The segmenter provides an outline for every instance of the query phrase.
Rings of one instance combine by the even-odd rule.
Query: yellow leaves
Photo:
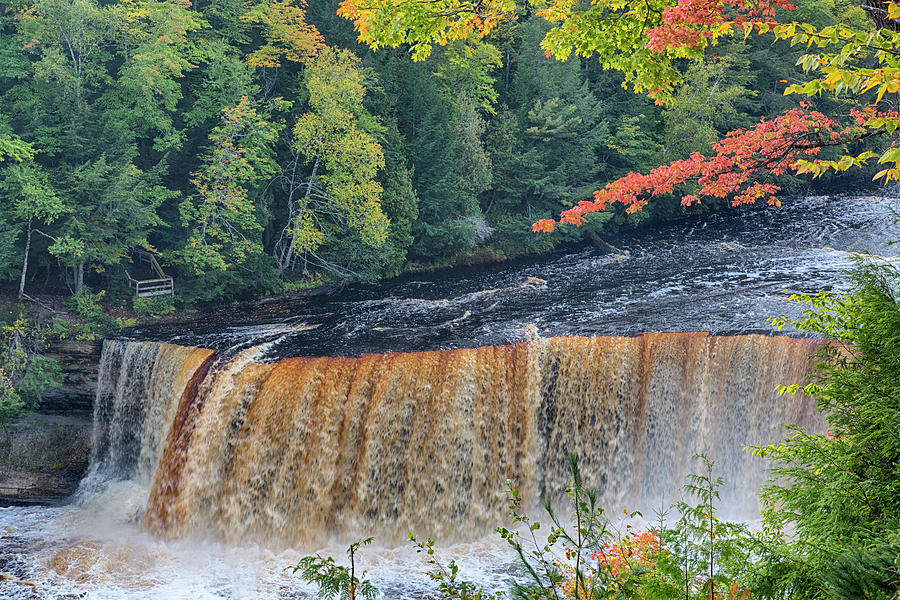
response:
[[[377,130],[378,125],[364,109],[362,103],[365,91],[359,58],[347,50],[327,48],[308,65],[305,76],[311,110],[300,117],[293,130],[293,147],[311,167],[308,183],[304,184],[305,193],[292,210],[295,217],[288,227],[293,249],[299,253],[314,250],[325,241],[325,229],[337,218],[341,223],[339,228],[355,230],[363,243],[375,247],[381,246],[387,238],[389,222],[381,208],[382,187],[376,178],[385,164],[382,148],[370,131]]]
[[[291,62],[304,62],[317,54],[325,47],[324,40],[319,32],[313,25],[306,23],[305,4],[302,0],[296,0],[299,5],[294,5],[291,0],[277,0],[259,4],[251,7],[241,20],[248,23],[262,24],[264,28],[263,35],[267,43],[249,55],[246,62],[251,66],[262,67],[279,67],[281,58]]]
[[[272,46],[266,45],[250,53],[246,59],[246,63],[251,67],[274,68],[281,66],[279,59],[281,55],[280,51]]]
[[[545,8],[537,11],[537,15],[552,23],[564,21],[570,17],[576,0],[556,0]]]
[[[843,172],[855,167],[864,167],[870,159],[879,155],[871,151],[865,151],[858,155],[845,155],[836,160],[823,160],[819,159],[811,161],[803,159],[798,160],[794,165],[795,174],[811,174],[814,179],[821,176],[830,170],[837,172]],[[884,157],[878,161],[880,163],[885,162]]]
[[[271,148],[282,125],[270,121],[260,114],[247,97],[243,97],[236,106],[223,110],[221,122],[210,134],[211,152],[205,156],[202,167],[190,177],[197,191],[193,199],[180,203],[179,208],[182,224],[193,229],[183,253],[198,273],[208,269],[225,270],[229,265],[242,262],[251,254],[263,251],[260,245],[249,237],[261,230],[254,203],[248,199],[248,187],[256,184],[275,171],[276,166],[271,157]]]
[[[475,4],[462,0],[432,0],[428,2],[412,2],[405,0],[343,0],[336,14],[352,21],[358,34],[358,40],[369,45],[376,50],[381,47],[396,47],[409,43],[413,60],[419,61],[427,58],[435,44],[442,46],[454,41],[473,37],[482,38],[494,31],[500,23],[516,17],[518,9],[514,0],[483,0]],[[561,0],[565,4],[573,0]]]
[[[325,235],[316,225],[310,212],[304,211],[300,217],[289,230],[294,241],[293,246],[295,250],[299,252],[314,251],[323,243]]]
[[[892,20],[900,19],[900,3],[893,2],[889,2],[886,7],[887,13],[887,19]]]
[[[882,154],[878,161],[879,164],[894,163],[896,167],[900,167],[900,148],[895,147],[888,150]]]
[[[363,207],[361,225],[359,228],[361,240],[370,247],[381,247],[387,239],[389,231],[390,222],[381,209],[380,204],[374,201],[369,201]]]
[[[882,84],[879,89],[876,102],[880,102],[885,94],[886,93],[897,93],[900,89],[900,79],[896,78],[896,72],[893,74],[894,78]]]
[[[883,74],[880,72],[876,72],[866,80],[862,88],[861,92],[865,92],[876,86],[880,85],[883,80]]]
[[[730,34],[734,27],[734,23],[729,21],[721,23],[713,30],[713,37],[716,38],[720,37],[724,35]]]
[[[878,164],[894,163],[889,167],[880,171],[874,175],[873,180],[883,179],[883,185],[893,181],[900,181],[900,148],[895,147],[888,150],[879,157]]]
[[[873,129],[884,128],[887,133],[892,134],[900,127],[900,116],[881,115],[873,118],[868,119],[865,123],[866,127]]]
[[[855,157],[855,161],[859,163],[865,163],[868,159],[876,157],[877,153],[870,151],[866,151]]]
[[[832,86],[836,84],[841,80],[842,72],[838,70],[833,70],[825,77],[824,83],[829,86]]]

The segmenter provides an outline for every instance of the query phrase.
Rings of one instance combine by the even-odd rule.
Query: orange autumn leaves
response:
[[[620,589],[617,583],[652,569],[660,553],[667,552],[662,544],[657,531],[631,532],[617,540],[605,543],[597,550],[590,554],[583,579],[576,578],[574,568],[568,564],[560,565],[566,576],[562,584],[562,590],[566,598],[602,598],[615,596],[614,590]],[[604,594],[604,590],[609,592],[608,596]]]
[[[250,54],[246,60],[250,66],[275,68],[281,65],[281,60],[301,63],[318,54],[325,46],[323,37],[315,27],[305,21],[306,14],[305,9],[306,3],[301,0],[275,0],[252,6],[240,20],[249,23],[262,25],[265,44]]]
[[[618,577],[627,571],[639,567],[649,567],[653,564],[655,555],[663,550],[657,531],[652,531],[634,532],[618,541],[605,543],[598,551],[591,554],[591,559],[597,562],[600,567],[614,577]]]
[[[561,213],[560,222],[580,226],[586,214],[603,210],[617,202],[626,206],[626,212],[633,213],[643,209],[652,197],[673,192],[675,185],[695,184],[693,193],[682,195],[681,204],[687,206],[700,202],[702,196],[721,198],[731,197],[732,205],[750,204],[764,198],[769,204],[778,204],[776,196],[781,187],[761,180],[763,176],[800,172],[802,166],[797,160],[804,156],[815,156],[823,146],[834,143],[853,132],[847,130],[839,131],[837,122],[805,105],[803,107],[789,110],[772,120],[763,120],[751,129],[733,131],[711,146],[714,152],[710,157],[695,152],[688,158],[657,167],[646,174],[630,173],[595,192],[592,200],[586,200]],[[533,225],[534,232],[553,232],[556,220],[543,219]]]
[[[736,26],[750,25],[766,23],[773,24],[777,9],[790,10],[797,8],[786,0],[756,0],[749,2],[742,0],[680,0],[676,5],[665,8],[662,12],[662,23],[647,31],[647,47],[660,53],[679,48],[688,48],[692,50],[702,50],[707,42],[728,33]]]
[[[763,120],[752,127],[731,132],[706,155],[696,154],[641,174],[631,173],[595,192],[593,197],[561,213],[559,222],[581,225],[584,215],[621,202],[630,214],[642,209],[651,198],[681,185],[682,203],[690,206],[705,197],[726,198],[736,205],[763,200],[776,205],[779,186],[772,178],[784,173],[821,175],[830,170],[841,171],[867,164],[874,158],[885,166],[875,177],[886,182],[900,180],[900,149],[893,144],[882,152],[860,151],[831,160],[818,158],[819,148],[844,145],[874,135],[893,135],[900,124],[900,118],[882,105],[893,101],[885,95],[900,93],[900,55],[895,50],[900,44],[900,2],[884,3],[885,16],[875,29],[855,29],[844,23],[818,28],[808,23],[777,23],[775,11],[795,8],[789,0],[592,0],[588,4],[569,0],[547,0],[527,5],[551,25],[540,45],[548,57],[565,60],[572,56],[597,59],[605,68],[621,71],[624,85],[668,104],[685,78],[679,59],[701,59],[707,49],[728,35],[766,34],[808,50],[797,63],[809,75],[806,83],[788,85],[785,93],[797,93],[812,97],[825,92],[855,96],[868,116],[847,126],[806,106],[788,110],[774,119]],[[360,41],[375,47],[409,45],[414,59],[427,58],[434,44],[442,45],[457,39],[492,35],[504,24],[512,24],[526,9],[525,3],[512,0],[428,0],[343,0],[338,13],[354,22]],[[545,218],[532,226],[536,232],[551,232],[558,220]]]
[[[900,58],[894,50],[900,42],[897,24],[859,32],[841,23],[819,29],[807,23],[773,24],[773,3],[753,2],[749,17],[720,22],[722,30],[743,29],[746,36],[755,31],[807,49],[796,64],[810,76],[807,82],[789,85],[783,93],[813,96],[829,93],[854,97],[862,106],[850,111],[846,126],[802,103],[800,108],[788,110],[772,120],[762,120],[751,128],[732,131],[721,141],[713,144],[710,156],[698,154],[653,169],[647,174],[630,173],[595,192],[592,200],[586,200],[560,214],[559,222],[581,225],[586,214],[604,209],[614,203],[624,204],[628,213],[640,211],[652,197],[674,191],[675,186],[682,186],[682,206],[698,203],[702,197],[729,198],[734,206],[764,199],[771,204],[779,204],[776,194],[782,190],[771,178],[786,173],[818,177],[829,171],[839,172],[867,165],[874,158],[884,167],[873,176],[884,183],[900,180],[900,149],[895,138],[886,150],[847,152],[833,160],[816,157],[823,147],[838,147],[873,136],[894,136],[900,125],[900,115],[893,107],[897,102],[884,96],[900,93]],[[692,21],[691,11],[678,13],[687,6],[716,5],[705,0],[683,0],[675,8],[665,10],[663,20],[670,25],[668,32],[657,27],[648,32],[648,45],[656,49],[697,48],[712,31]],[[544,218],[533,225],[534,232],[553,232],[557,220]],[[900,19],[900,3],[886,3],[887,14]],[[777,3],[780,8],[791,8],[786,3]]]

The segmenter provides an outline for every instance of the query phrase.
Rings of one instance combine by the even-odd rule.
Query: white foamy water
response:
[[[133,600],[292,599],[315,598],[315,589],[284,569],[308,554],[330,555],[346,565],[345,546],[334,541],[322,547],[275,552],[256,545],[232,547],[202,539],[163,541],[142,532],[134,522],[123,521],[122,507],[138,504],[134,489],[119,487],[98,496],[89,506],[0,508],[0,597],[12,600],[38,599]],[[395,548],[367,547],[361,551],[357,562],[385,599],[420,599],[435,587],[424,573],[427,567],[412,545]],[[506,588],[511,581],[513,557],[504,542],[494,535],[473,542],[449,546],[438,551],[445,559],[456,558],[464,577],[493,589]],[[108,502],[105,507],[98,505],[102,499]]]
[[[411,525],[419,535],[466,541],[442,550],[442,562],[457,558],[464,578],[494,589],[508,588],[515,571],[512,553],[501,539],[484,533],[506,522],[502,477],[515,478],[528,505],[566,489],[566,455],[573,450],[582,457],[582,472],[610,508],[634,508],[640,498],[658,505],[659,494],[676,494],[694,452],[709,450],[734,486],[723,497],[752,499],[762,473],[739,448],[742,441],[775,441],[784,422],[816,425],[809,404],[801,398],[780,399],[773,391],[776,382],[801,379],[816,341],[758,336],[713,337],[696,334],[650,334],[634,338],[556,338],[507,347],[347,359],[286,359],[278,363],[256,363],[257,348],[222,358],[213,368],[211,351],[149,342],[108,342],[104,350],[95,418],[95,449],[90,470],[73,505],[57,508],[11,508],[0,510],[0,598],[54,598],[229,599],[314,597],[314,590],[284,570],[307,554],[319,553],[343,559],[347,540],[374,534],[396,548],[363,548],[358,564],[388,599],[421,599],[434,589],[420,555],[403,538]],[[353,418],[362,419],[358,435],[351,435]],[[361,451],[368,460],[352,460]]]

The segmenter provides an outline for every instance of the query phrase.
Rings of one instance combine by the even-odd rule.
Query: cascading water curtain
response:
[[[505,520],[504,479],[511,478],[529,501],[561,495],[567,482],[566,455],[578,452],[587,483],[599,488],[609,508],[649,508],[676,499],[695,452],[707,452],[729,484],[725,502],[742,510],[752,509],[763,472],[741,445],[779,440],[786,422],[819,429],[815,408],[803,397],[775,395],[776,384],[801,383],[810,366],[809,355],[819,342],[785,337],[746,336],[716,337],[701,333],[655,333],[633,337],[551,338],[504,346],[428,352],[262,361],[254,348],[223,358],[210,350],[146,342],[108,342],[104,349],[95,419],[96,435],[91,478],[130,478],[147,488],[143,527],[154,534],[170,538],[213,535],[232,543],[259,542],[273,548],[321,543],[332,536],[376,535],[381,541],[399,541],[410,529],[447,539],[475,538]]]

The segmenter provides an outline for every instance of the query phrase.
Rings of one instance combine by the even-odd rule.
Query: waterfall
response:
[[[151,484],[160,456],[161,444],[165,439],[184,388],[200,364],[213,354],[212,350],[157,343],[106,340],[103,345],[94,410],[94,422],[90,468],[81,486],[80,495],[88,495],[110,481],[133,480],[145,485]]]
[[[717,464],[717,472],[733,483],[722,500],[737,506],[755,505],[755,494],[764,477],[760,463],[741,449],[743,443],[768,443],[783,437],[786,422],[818,429],[820,420],[808,398],[775,395],[776,384],[801,383],[811,364],[808,356],[819,341],[755,335],[720,337],[699,333],[651,333],[634,337],[552,338],[501,346],[427,352],[374,354],[357,357],[288,358],[266,363],[260,347],[220,356],[210,350],[150,342],[105,342],[95,412],[94,450],[90,473],[81,487],[88,494],[106,480],[133,480],[144,488],[143,528],[165,538],[211,535],[231,543],[257,542],[276,549],[321,543],[331,537],[374,535],[384,542],[401,539],[410,530],[444,539],[473,538],[504,522],[507,503],[503,480],[510,478],[529,502],[562,493],[567,482],[567,454],[579,453],[586,482],[600,489],[604,503],[611,508],[649,508],[676,499],[695,452],[706,452]]]

